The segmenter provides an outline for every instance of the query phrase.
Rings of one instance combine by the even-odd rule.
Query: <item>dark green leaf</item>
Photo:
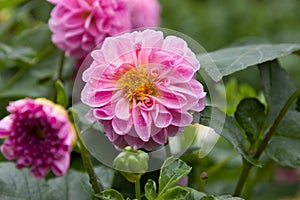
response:
[[[160,194],[164,193],[167,189],[171,187],[179,180],[184,176],[188,174],[191,170],[191,167],[189,166],[183,161],[177,158],[169,157],[164,163],[161,169],[160,175],[159,178],[159,194]]]
[[[57,95],[57,100],[56,98],[57,103],[61,105],[66,108],[69,104],[69,99],[66,91],[63,84],[60,80],[57,80],[55,83]]]
[[[250,162],[255,165],[259,165],[258,163],[249,156],[247,152],[249,148],[249,144],[248,144],[244,134],[236,124],[235,120],[231,117],[225,116],[225,113],[219,110],[218,108],[208,106],[201,112],[200,123],[206,126],[209,126],[214,129],[216,133],[220,134],[222,136],[231,143],[238,152],[246,159]],[[225,117],[225,121],[224,123],[224,119]],[[214,118],[211,117],[214,116]]]
[[[99,194],[94,195],[102,200],[124,200],[124,198],[121,193],[120,193],[117,191],[113,189],[107,189],[109,190],[105,190],[100,193],[101,194]]]
[[[148,200],[155,200],[156,196],[156,192],[157,188],[156,189],[156,184],[153,180],[149,179],[145,185],[145,195]]]
[[[19,35],[14,38],[13,43],[19,46],[19,45],[24,46],[30,47],[35,50],[39,52],[44,51],[47,46],[52,45],[51,40],[51,33],[49,29],[47,24],[44,24],[37,27],[33,29],[30,28],[25,30]]]
[[[261,80],[264,87],[264,92],[268,105],[268,125],[272,124],[282,109],[289,98],[293,93],[296,89],[295,85],[294,84],[291,80],[288,74],[281,68],[280,69],[279,63],[275,60],[259,65],[259,68],[261,76]]]
[[[19,61],[21,62],[29,65],[33,63],[34,62],[34,58],[36,54],[36,51],[33,49],[29,47],[21,46],[20,45],[13,47],[14,46],[9,46],[5,44],[0,43],[0,62],[2,65],[0,68],[6,64],[10,64],[13,62]]]
[[[216,197],[211,195],[209,196],[207,196],[200,199],[203,200],[243,200],[242,198],[238,197],[232,197],[231,195],[227,195],[217,196]]]
[[[44,180],[37,180],[33,178],[30,174],[28,169],[17,170],[14,163],[6,162],[1,162],[0,165],[0,200],[22,200],[20,199],[28,200],[32,200],[36,199],[40,200],[57,199],[54,195],[55,191],[51,188],[49,188]]]
[[[185,200],[189,193],[190,192],[186,189],[180,186],[175,186],[177,187],[174,187],[161,194],[157,199],[158,200]]]
[[[288,55],[300,49],[300,44],[290,44],[288,43],[278,44],[260,43],[258,44],[252,44],[241,46],[234,46],[215,51],[207,54],[202,54],[198,56],[201,65],[209,74],[215,81],[219,81],[223,76],[229,75],[238,71],[245,69],[250,66],[256,65],[268,61],[273,60],[280,57]],[[216,73],[215,66],[216,64],[218,69],[221,74]]]
[[[53,193],[52,193],[54,197],[51,199],[68,200],[72,200],[76,199],[85,200],[89,200],[91,199],[91,195],[84,189],[82,182],[87,175],[87,174],[73,170],[69,170],[69,171],[65,176],[52,179],[51,179],[47,182],[50,188],[52,189]]]
[[[239,104],[235,113],[235,118],[239,124],[244,130],[246,133],[250,142],[253,143],[258,136],[261,131],[264,131],[263,126],[266,117],[265,112],[265,107],[260,101],[255,98],[247,98],[242,100]]]
[[[300,149],[300,113],[296,111],[289,111],[279,125],[278,129],[276,130],[275,134],[270,141],[266,150],[268,154],[274,161],[283,166],[294,167],[292,168],[300,167],[300,153],[299,155]]]

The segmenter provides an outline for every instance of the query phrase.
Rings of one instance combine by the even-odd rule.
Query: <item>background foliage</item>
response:
[[[278,0],[230,0],[226,1],[216,0],[160,0],[162,7],[162,27],[173,29],[188,35],[200,43],[208,51],[213,51],[217,49],[253,41],[269,41],[273,43],[291,43],[300,41],[300,4],[298,0],[289,0],[285,2]],[[56,78],[61,54],[52,43],[47,23],[52,7],[47,1],[36,0],[12,0],[0,2],[0,119],[8,113],[4,110],[10,100],[26,97],[38,97],[42,96],[54,99],[55,90],[53,82]],[[299,159],[299,151],[290,148],[298,145],[297,140],[289,138],[282,130],[288,130],[290,136],[299,129],[299,113],[295,110],[287,115],[285,126],[279,127],[273,142],[274,146],[266,149],[269,156],[263,155],[261,161],[265,167],[252,170],[247,183],[245,194],[246,199],[264,200],[269,199],[290,199],[299,197],[299,170],[280,166],[276,163],[291,167],[299,166],[290,160],[284,160],[285,154],[278,154],[278,149],[272,147],[276,147],[283,137],[287,140],[285,144],[287,148],[281,150],[289,155],[293,154],[295,158]],[[199,159],[191,152],[182,158],[192,167],[189,186],[215,195],[232,194],[242,168],[242,160],[231,144],[226,140],[222,138],[208,156],[203,159]],[[254,97],[260,100],[247,99],[247,105],[251,105],[255,109],[264,110],[266,103],[272,103],[272,100],[264,98],[262,94],[263,90],[258,68],[252,67],[229,75],[224,78],[226,86],[228,107],[226,111],[230,118],[234,114],[239,103],[244,97]],[[300,87],[299,73],[300,56],[290,55],[279,59],[279,62],[292,78],[286,82],[294,82],[296,87]],[[72,87],[72,79],[76,71],[76,60],[67,59],[63,76],[67,90],[71,95]],[[107,178],[115,188],[126,194],[129,190],[133,190],[133,186],[123,187],[127,182],[120,176],[116,175],[113,183],[112,178]],[[77,177],[82,165],[78,155],[74,151],[72,163],[72,177]],[[13,174],[18,172],[12,171],[5,166],[0,166],[1,176],[0,183],[2,190],[9,178],[2,174],[6,170]],[[249,128],[248,124],[243,123],[243,115],[238,112],[234,115],[239,122],[238,128]],[[208,179],[202,183],[195,179],[204,171],[209,175]],[[44,183],[28,182],[33,189],[44,188]],[[147,178],[158,177],[158,172],[153,172]],[[279,82],[277,87],[285,89],[289,87]],[[54,178],[50,183],[52,189],[56,191]],[[287,77],[278,70],[279,77]],[[99,167],[100,174],[107,169]],[[71,187],[76,188],[81,183],[77,183]],[[244,37],[251,37],[251,39],[239,40]],[[98,161],[94,161],[95,165],[99,165]],[[243,107],[241,102],[238,108]],[[256,123],[261,124],[258,118]],[[0,161],[4,159],[0,155]],[[254,125],[251,130],[257,127]]]

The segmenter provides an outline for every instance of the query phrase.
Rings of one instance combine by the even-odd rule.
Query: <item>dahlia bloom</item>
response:
[[[131,18],[127,0],[52,0],[48,0],[49,2],[54,4],[55,6],[52,11],[49,23],[50,30],[53,32],[52,36],[52,40],[56,45],[59,48],[66,52],[66,55],[77,58],[81,58],[85,56],[108,36],[114,35],[131,28]]]
[[[141,0],[131,0],[129,1],[129,5],[131,12],[131,16],[132,28],[139,28],[152,27],[156,27],[159,25],[160,19],[160,10],[161,10],[159,2],[156,0],[149,0],[145,1]]]
[[[86,83],[81,94],[81,101],[91,107],[90,111],[87,115],[90,120],[97,120],[103,124],[106,135],[110,141],[114,143],[116,147],[122,148],[128,145],[137,148],[142,148],[150,150],[167,142],[167,136],[175,136],[180,133],[185,127],[191,123],[193,118],[191,113],[195,111],[199,112],[204,109],[205,104],[204,99],[206,94],[203,90],[203,86],[195,78],[195,74],[200,66],[195,54],[189,49],[185,41],[177,37],[173,36],[163,37],[162,31],[147,30],[123,34],[119,36],[107,38],[100,49],[94,50],[91,54],[93,61],[89,68],[86,69],[83,74],[83,79]]]
[[[1,146],[1,151],[5,157],[9,160],[17,159],[16,163],[16,167],[20,169],[31,165],[30,173],[31,171],[32,176],[38,179],[43,178],[49,170],[52,170],[55,175],[60,176],[65,174],[70,164],[70,153],[74,144],[75,144],[76,136],[73,126],[69,120],[66,111],[60,106],[55,104],[48,100],[42,98],[34,99],[27,98],[19,100],[10,103],[7,109],[11,114],[0,121],[0,138],[6,138],[4,142]]]

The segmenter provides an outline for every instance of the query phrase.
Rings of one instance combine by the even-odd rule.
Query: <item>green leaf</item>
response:
[[[63,84],[60,80],[57,80],[55,83],[56,90],[57,94],[57,100],[56,98],[57,103],[61,105],[66,108],[69,104],[69,99],[66,91]]]
[[[277,58],[288,55],[299,50],[300,50],[300,44],[292,44],[288,43],[278,44],[261,43],[257,44],[251,44],[240,46],[234,46],[211,52],[207,54],[202,54],[198,56],[198,58],[201,64],[202,68],[204,68],[215,81],[221,80],[223,76],[229,75],[241,70],[248,68],[248,67],[276,59]],[[220,73],[216,73],[215,66],[216,65]]]
[[[281,68],[278,62],[275,60],[268,62],[259,65],[260,74],[262,83],[264,87],[264,92],[266,100],[268,104],[268,115],[267,124],[270,125],[272,124],[282,109],[289,98],[293,93],[297,89],[287,73]]]
[[[101,194],[96,194],[95,197],[97,197],[101,199],[102,200],[124,200],[124,198],[122,194],[117,191],[113,189],[107,189],[109,190],[105,190],[100,193]]]
[[[53,45],[51,41],[51,33],[47,24],[43,24],[34,28],[35,29],[29,28],[27,29],[22,32],[18,36],[14,37],[13,43],[19,46],[26,46],[36,50],[36,51],[40,52],[44,50],[47,47],[51,45]]]
[[[179,180],[184,176],[188,174],[191,170],[191,167],[189,166],[183,161],[177,158],[169,157],[164,163],[161,169],[161,170],[159,178],[159,195],[163,193],[169,188],[171,187]]]
[[[200,122],[198,123],[205,125],[205,126],[209,126],[214,129],[216,133],[220,134],[222,136],[231,143],[238,152],[247,160],[253,164],[259,167],[259,163],[250,157],[247,152],[249,148],[249,145],[244,134],[241,130],[236,124],[235,120],[231,117],[225,116],[225,113],[221,111],[217,108],[215,107],[211,107],[207,106],[201,113],[200,118]],[[216,118],[212,118],[213,115]],[[224,116],[225,118],[225,124],[224,121]]]
[[[271,158],[280,165],[290,167],[297,168],[295,167],[300,167],[300,153],[299,155],[300,149],[300,113],[296,111],[289,111],[279,125],[274,135],[268,145],[266,151]]]
[[[8,0],[10,1],[6,0],[0,0],[0,9],[1,9],[9,7],[13,7],[18,5],[25,1],[26,0]]]
[[[53,191],[52,193],[54,197],[51,199],[68,200],[78,199],[83,200],[90,200],[91,198],[91,194],[90,194],[86,191],[85,190],[82,183],[84,179],[87,175],[86,173],[80,172],[73,170],[69,170],[69,171],[65,176],[61,177],[54,178],[47,181],[49,188]]]
[[[180,186],[175,186],[177,187],[174,187],[161,194],[157,199],[158,200],[185,200],[189,193],[190,192],[186,189]]]
[[[242,198],[238,197],[233,197],[230,195],[229,195],[215,196],[217,197],[210,195],[202,198],[200,199],[202,200],[243,200]]]
[[[235,113],[235,118],[241,127],[243,128],[247,135],[249,140],[252,144],[256,139],[261,131],[264,131],[263,125],[266,117],[265,112],[265,107],[260,101],[255,98],[247,98],[242,100],[239,104]]]
[[[156,198],[156,193],[157,187],[156,189],[156,184],[153,180],[149,179],[145,185],[145,195],[148,200],[155,200]]]
[[[36,54],[36,51],[33,49],[29,47],[24,46],[20,46],[20,44],[17,46],[9,46],[5,44],[1,43],[0,44],[0,62],[2,65],[0,68],[3,66],[10,64],[11,64],[14,62],[19,62],[17,61],[24,63],[28,65],[32,64],[34,62],[34,58]]]
[[[28,169],[17,170],[14,163],[6,162],[1,162],[0,165],[0,200],[19,200],[24,199],[26,200],[37,199],[41,200],[56,199],[54,195],[55,191],[47,186],[46,182],[43,180],[37,180],[33,178],[30,174]]]
[[[206,197],[206,194],[198,191],[194,189],[190,188],[185,188],[189,190],[189,194],[187,198],[185,199],[188,200],[198,200],[204,197],[205,195]]]

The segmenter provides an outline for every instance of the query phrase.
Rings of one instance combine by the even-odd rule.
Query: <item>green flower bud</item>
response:
[[[123,176],[129,181],[134,183],[135,182],[139,180],[142,174],[143,174],[147,171],[148,167],[148,162],[149,158],[148,154],[140,150],[135,150],[131,147],[125,147],[121,153],[115,158],[113,164],[116,170],[120,171]]]

